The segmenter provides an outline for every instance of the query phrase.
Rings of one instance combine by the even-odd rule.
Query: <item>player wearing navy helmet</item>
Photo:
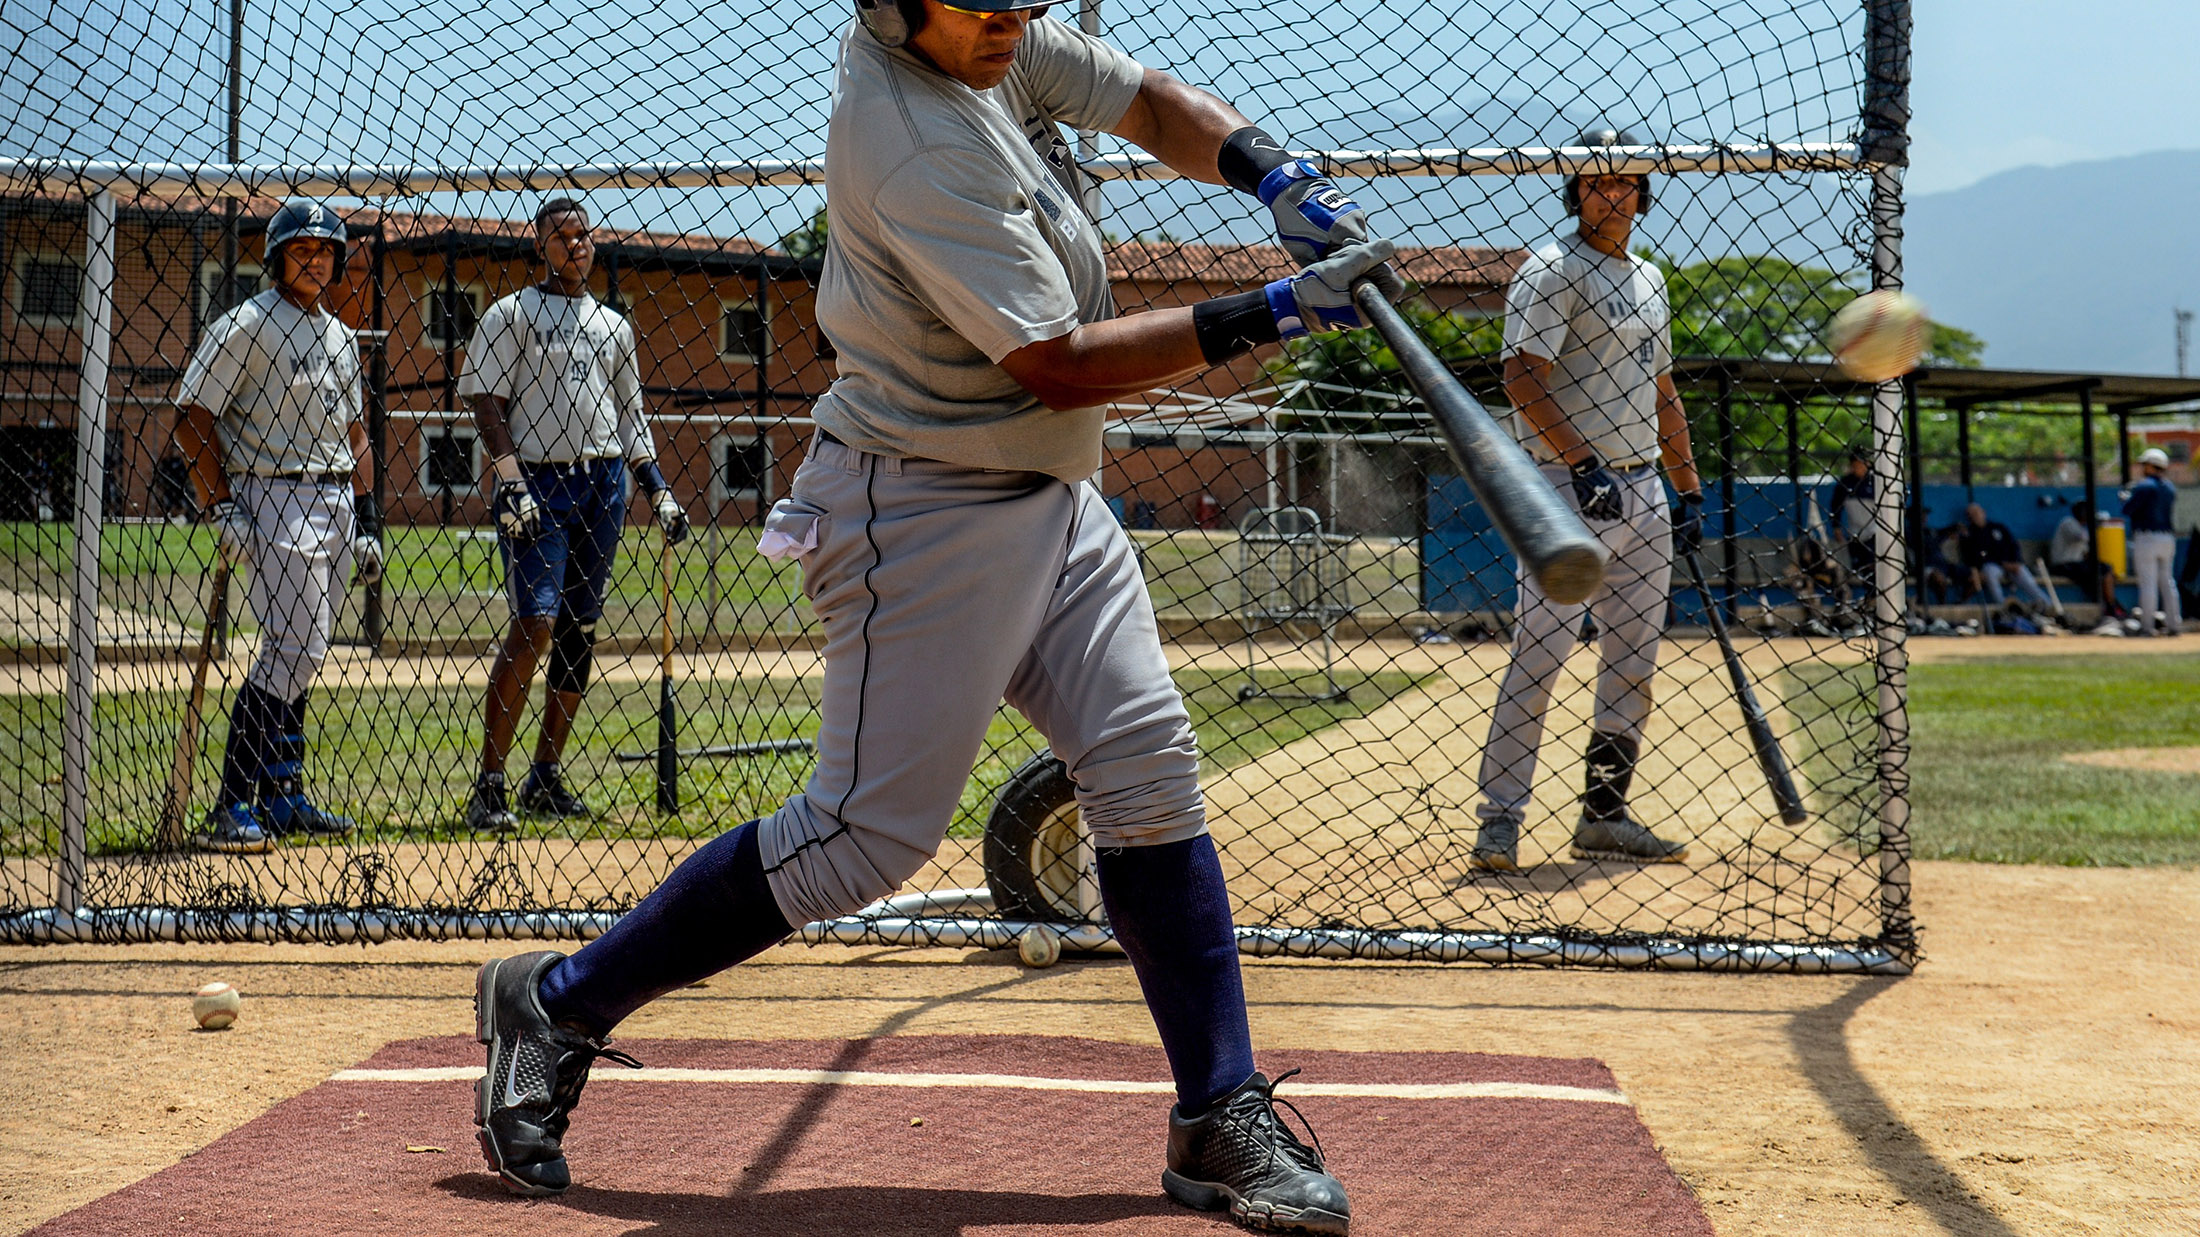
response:
[[[343,835],[352,824],[314,804],[304,786],[306,694],[329,649],[330,633],[346,577],[369,583],[381,575],[380,517],[371,492],[373,463],[362,418],[362,375],[356,333],[321,306],[322,293],[344,277],[347,231],[335,211],[317,202],[286,202],[268,222],[263,252],[271,286],[209,324],[180,384],[177,439],[225,560],[249,567],[250,601],[261,630],[260,650],[233,705],[217,800],[196,840],[204,848],[225,852],[264,852],[278,836]]]

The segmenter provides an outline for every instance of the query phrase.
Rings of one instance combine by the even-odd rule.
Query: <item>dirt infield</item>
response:
[[[577,1183],[558,1200],[527,1208],[508,1197],[476,1155],[468,1107],[481,1050],[467,1037],[402,1041],[231,1133],[198,1155],[38,1229],[38,1237],[208,1231],[350,1235],[495,1232],[524,1210],[530,1230],[570,1234],[772,1234],[776,1237],[938,1237],[975,1230],[1000,1237],[1202,1237],[1230,1232],[1228,1222],[1169,1204],[1156,1189],[1156,1115],[1168,1105],[1167,1063],[1155,1048],[1057,1037],[912,1035],[849,1041],[629,1040],[648,1068],[599,1070],[568,1145]],[[1354,1181],[1354,1227],[1373,1232],[1508,1233],[1521,1237],[1710,1237],[1697,1201],[1667,1168],[1606,1068],[1594,1061],[1446,1053],[1295,1053],[1311,1079],[1286,1083],[1319,1119],[1328,1161]],[[1419,1151],[1436,1142],[1479,1164],[1473,1190],[1431,1188]]]
[[[2200,1231],[2200,1141],[2189,1108],[2200,1074],[2200,871],[2013,868],[1920,863],[1916,888],[1930,959],[1905,980],[1547,971],[1363,964],[1249,963],[1246,977],[1264,1066],[1288,1068],[1293,1052],[1337,1048],[1597,1058],[1607,1062],[1665,1156],[1722,1233],[1905,1234],[2167,1234]],[[18,1101],[0,1127],[0,1230],[19,1231],[146,1177],[395,1041],[467,1030],[471,967],[508,946],[463,943],[374,947],[194,946],[11,948],[0,950],[0,1007],[10,1045],[0,1082]],[[1142,1045],[1154,1038],[1125,963],[1072,961],[1045,973],[1020,970],[1006,955],[967,950],[787,949],[646,1009],[625,1029],[637,1038],[801,1039],[958,1033],[1073,1034]],[[244,1019],[227,1033],[191,1029],[188,993],[216,977],[245,991]],[[1438,1145],[1430,1162],[1471,1182],[1474,1166]]]

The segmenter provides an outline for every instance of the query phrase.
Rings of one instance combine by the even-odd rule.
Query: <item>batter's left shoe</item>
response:
[[[1686,844],[1663,839],[1625,815],[1597,820],[1584,814],[1577,826],[1572,845],[1573,857],[1585,860],[1606,860],[1646,864],[1683,862],[1687,855]]]
[[[1187,1120],[1171,1109],[1164,1191],[1178,1203],[1200,1210],[1227,1210],[1247,1228],[1346,1237],[1351,1210],[1343,1186],[1327,1172],[1318,1144],[1306,1146],[1285,1126],[1275,1109],[1275,1087],[1299,1071],[1291,1070],[1272,1082],[1258,1073],[1200,1117]]]
[[[1469,862],[1473,868],[1488,871],[1512,872],[1519,870],[1518,851],[1520,831],[1523,821],[1517,813],[1505,812],[1481,822]]]
[[[600,1055],[633,1069],[642,1067],[635,1059],[582,1032],[553,1022],[542,1008],[538,991],[543,976],[564,956],[554,951],[536,951],[485,963],[478,973],[476,999],[477,1039],[487,1046],[487,1072],[477,1083],[476,1125],[484,1157],[511,1193],[538,1198],[562,1193],[572,1182],[561,1144],[573,1108],[577,1105],[593,1062]]]

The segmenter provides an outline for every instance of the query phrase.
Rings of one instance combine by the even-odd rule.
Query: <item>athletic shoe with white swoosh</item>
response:
[[[544,974],[564,956],[554,951],[538,951],[486,962],[479,971],[475,1004],[478,1040],[487,1046],[487,1071],[477,1083],[476,1123],[481,1148],[490,1167],[514,1194],[537,1197],[562,1193],[572,1182],[561,1143],[593,1062],[600,1055],[630,1068],[640,1068],[640,1062],[579,1031],[553,1023],[540,1005],[539,986]]]

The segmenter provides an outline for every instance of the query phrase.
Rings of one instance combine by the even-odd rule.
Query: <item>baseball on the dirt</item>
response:
[[[1860,295],[1837,311],[1830,322],[1825,341],[1839,368],[1851,378],[1865,382],[1885,382],[1902,376],[1914,369],[1930,344],[1931,324],[1926,307],[1914,297],[1896,290],[1879,290]]]
[[[193,998],[192,1011],[197,1024],[204,1029],[217,1030],[229,1027],[241,1013],[241,995],[230,983],[215,981],[201,987]]]
[[[1056,932],[1046,927],[1033,926],[1018,937],[1019,956],[1024,965],[1038,970],[1050,967],[1059,961],[1061,954],[1061,938]]]

